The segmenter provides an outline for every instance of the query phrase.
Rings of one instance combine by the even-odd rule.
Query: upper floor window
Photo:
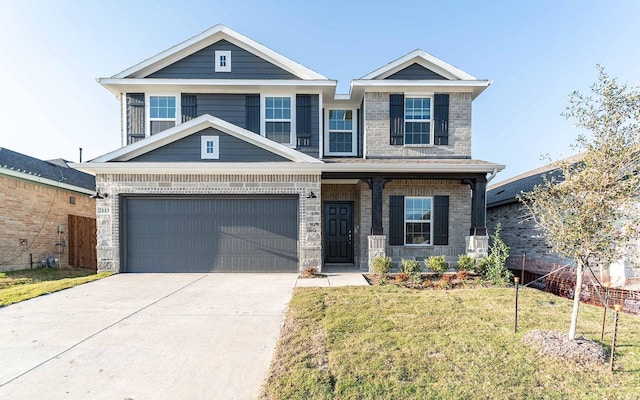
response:
[[[215,72],[231,72],[231,51],[215,51]]]
[[[404,200],[405,220],[405,245],[428,245],[432,244],[432,197],[410,197],[406,196]]]
[[[328,132],[327,139],[325,146],[325,151],[327,155],[356,155],[356,125],[354,121],[355,110],[328,110]]]
[[[153,95],[148,97],[149,111],[148,110],[149,132],[152,135],[176,125],[177,121],[177,107],[176,96],[155,96]]]
[[[405,97],[404,114],[404,128],[405,138],[404,143],[405,145],[428,144],[432,144],[432,129],[433,125],[432,120],[432,97]]]
[[[291,145],[294,143],[294,133],[293,128],[294,124],[292,111],[295,107],[295,97],[291,96],[264,96],[263,101],[264,107],[262,107],[264,113],[262,133],[265,137],[282,144]]]

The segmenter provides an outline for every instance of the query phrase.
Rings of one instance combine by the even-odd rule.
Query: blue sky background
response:
[[[547,152],[555,159],[572,154],[569,147],[578,132],[561,114],[567,104],[567,97],[573,90],[587,91],[597,78],[596,64],[602,64],[610,75],[635,86],[640,82],[640,1],[400,1],[186,1],[74,1],[0,0],[0,86],[6,93],[0,113],[4,122],[0,132],[0,146],[43,159],[62,158],[77,162],[79,146],[84,149],[83,160],[91,159],[120,147],[120,114],[118,101],[94,80],[99,77],[108,77],[185,40],[221,23],[338,82],[338,93],[347,93],[351,79],[356,79],[418,47],[479,78],[495,82],[473,103],[472,158],[507,164],[507,168],[496,177],[495,183],[544,164],[539,155]]]

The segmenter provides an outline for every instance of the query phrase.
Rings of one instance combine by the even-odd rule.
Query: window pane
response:
[[[166,119],[170,118],[174,120],[176,113],[176,98],[172,96],[150,96],[150,118],[153,119],[161,118]]]
[[[330,132],[329,139],[329,151],[338,153],[339,152],[346,152],[344,153],[352,152],[352,134],[347,132]]]
[[[274,119],[277,120],[291,120],[291,99],[288,97],[267,97],[265,100],[265,118],[268,120]]]
[[[291,142],[290,129],[290,122],[266,122],[266,129],[265,136],[270,139],[279,143],[287,143],[287,144]]]
[[[430,244],[430,223],[406,223],[406,244]]]

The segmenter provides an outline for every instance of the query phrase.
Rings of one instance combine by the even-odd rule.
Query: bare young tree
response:
[[[606,265],[620,258],[628,242],[637,237],[640,218],[638,206],[640,198],[640,90],[617,82],[598,65],[599,79],[591,88],[591,95],[586,96],[578,92],[571,93],[564,116],[575,121],[576,126],[587,132],[578,136],[572,147],[579,155],[556,163],[558,168],[546,177],[543,184],[535,187],[531,192],[522,193],[519,197],[554,253],[575,260],[577,266],[574,298],[569,337],[572,341],[575,337],[584,268],[595,262]]]

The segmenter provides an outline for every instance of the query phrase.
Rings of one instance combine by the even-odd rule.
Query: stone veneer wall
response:
[[[445,146],[390,146],[389,93],[365,93],[365,142],[366,156],[371,158],[382,157],[423,157],[428,156],[451,157],[471,157],[471,109],[472,100],[471,93],[450,93],[449,118],[449,144]]]
[[[308,266],[321,267],[321,194],[320,175],[219,175],[197,174],[191,175],[169,174],[104,174],[96,176],[96,186],[109,195],[106,199],[97,201],[97,220],[98,242],[97,246],[98,270],[120,272],[119,209],[119,199],[121,194],[147,194],[152,195],[169,194],[182,195],[201,194],[220,195],[224,194],[257,195],[299,195],[299,265],[301,270]],[[310,190],[317,196],[312,199],[305,198]]]

